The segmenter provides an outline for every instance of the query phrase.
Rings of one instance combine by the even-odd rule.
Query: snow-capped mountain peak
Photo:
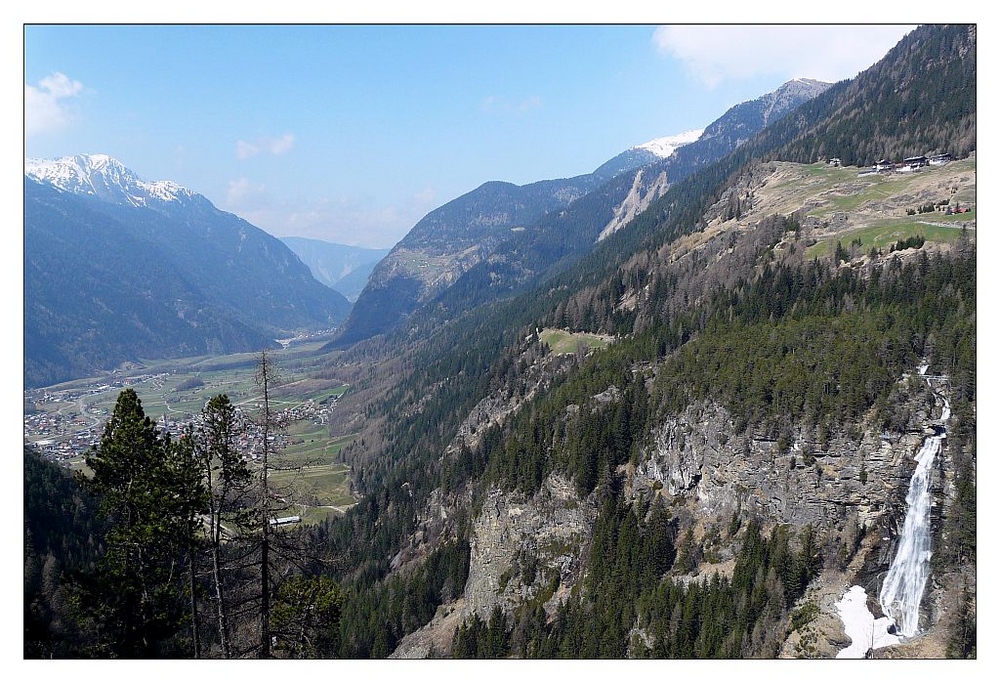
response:
[[[700,137],[704,129],[697,129],[684,132],[676,135],[657,138],[642,144],[633,147],[633,149],[640,149],[648,151],[662,158],[667,158],[678,148],[684,145],[697,141]]]
[[[147,207],[153,205],[186,200],[196,195],[173,181],[147,181],[142,179],[116,159],[106,154],[81,154],[75,156],[52,159],[25,159],[25,175],[39,182],[51,185],[61,190],[76,194],[93,196],[109,202]]]

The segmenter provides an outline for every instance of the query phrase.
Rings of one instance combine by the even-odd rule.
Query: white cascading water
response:
[[[936,456],[940,453],[944,432],[927,438],[916,456],[917,466],[911,480],[906,500],[907,511],[896,554],[891,564],[879,594],[879,602],[884,613],[895,623],[897,632],[904,637],[912,637],[919,632],[919,608],[930,569],[932,531],[930,516],[932,499],[930,490],[932,467]],[[950,416],[950,407],[945,399],[940,422],[945,423]]]
[[[932,530],[930,523],[931,495],[931,469],[935,458],[940,452],[945,433],[943,428],[940,433],[927,438],[916,456],[917,466],[911,480],[907,498],[907,511],[896,554],[890,566],[879,595],[879,602],[886,617],[876,619],[865,605],[865,590],[859,586],[853,586],[836,606],[853,643],[838,653],[837,658],[865,657],[871,650],[898,643],[900,637],[911,637],[919,633],[919,609],[930,568]],[[951,416],[949,402],[941,397],[944,402],[940,422],[943,427]],[[917,369],[920,375],[926,374],[927,366],[923,365]],[[895,624],[894,634],[887,632],[890,624]]]
[[[932,463],[940,450],[941,437],[935,436],[927,439],[916,456],[917,468],[912,478],[906,500],[907,512],[896,555],[889,569],[879,594],[879,602],[883,611],[894,622],[898,634],[907,637],[916,635],[918,628],[919,606],[929,572],[929,565],[931,554],[931,535],[929,514],[931,499],[929,487]]]

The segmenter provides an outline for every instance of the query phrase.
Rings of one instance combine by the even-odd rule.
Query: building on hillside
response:
[[[278,526],[297,523],[301,522],[301,516],[287,516],[289,517],[271,518],[271,525]]]

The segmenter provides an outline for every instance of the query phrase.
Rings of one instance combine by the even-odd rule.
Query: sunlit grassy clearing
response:
[[[581,342],[591,349],[602,349],[607,347],[610,342],[606,337],[588,333],[574,333],[563,330],[551,328],[545,328],[539,335],[542,342],[548,345],[553,354],[576,353],[578,346]]]
[[[275,457],[275,461],[292,466],[296,466],[331,463],[342,448],[353,440],[354,435],[339,436],[334,438],[329,436],[327,426],[314,423],[308,419],[290,424],[285,430],[287,439],[285,447]]]

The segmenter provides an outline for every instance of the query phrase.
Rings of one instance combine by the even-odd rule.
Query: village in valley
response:
[[[199,403],[211,393],[203,383],[182,379],[172,372],[146,373],[127,375],[118,372],[93,384],[80,381],[51,387],[28,390],[24,394],[24,442],[31,445],[46,458],[69,467],[77,466],[88,449],[99,443],[104,426],[121,391],[132,387],[144,400],[144,408],[148,417],[157,421],[160,429],[178,434],[186,424],[197,424],[200,411]],[[315,425],[325,425],[341,393],[332,392],[316,400],[310,396],[290,403],[278,402],[276,414],[277,421],[285,426],[305,420]],[[253,459],[260,450],[260,429],[256,423],[257,399],[252,396],[233,402],[241,428],[237,447]],[[276,438],[288,438],[280,433]]]

